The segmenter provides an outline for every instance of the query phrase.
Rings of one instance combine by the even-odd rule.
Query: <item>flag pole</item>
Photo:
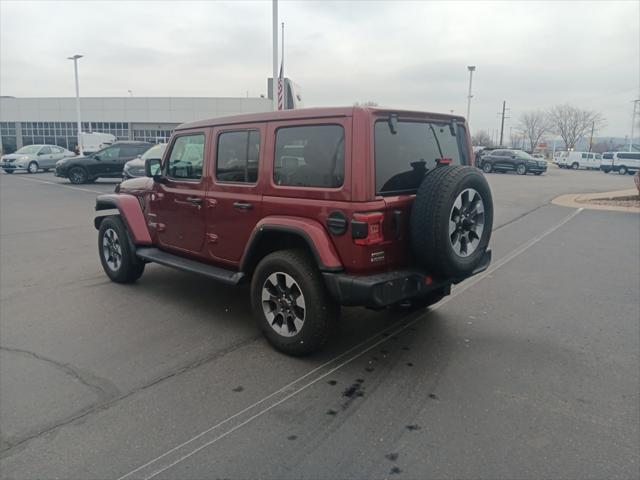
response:
[[[277,29],[278,17],[278,7],[277,0],[272,0],[272,33],[273,37],[272,41],[273,67],[272,96],[272,106],[273,110],[277,110],[277,87],[278,65],[278,33]]]
[[[283,102],[283,109],[286,109],[286,103],[285,86],[284,63],[284,23],[283,21],[281,25],[282,31],[282,40],[281,67],[281,75]]]

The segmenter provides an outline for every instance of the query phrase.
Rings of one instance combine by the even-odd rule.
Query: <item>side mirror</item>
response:
[[[152,178],[156,181],[160,181],[162,177],[161,170],[161,163],[159,159],[149,158],[145,160],[145,176]]]
[[[96,160],[100,161],[101,159],[99,155],[95,154],[93,155],[88,155],[94,158]]]

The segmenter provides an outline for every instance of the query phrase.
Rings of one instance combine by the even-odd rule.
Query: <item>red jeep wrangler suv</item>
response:
[[[97,197],[95,225],[99,232],[99,255],[106,274],[117,283],[135,282],[142,274],[146,263],[152,262],[199,274],[233,286],[250,281],[252,308],[261,330],[275,347],[288,354],[301,355],[319,348],[326,340],[339,314],[339,305],[379,308],[407,303],[424,308],[449,294],[451,285],[486,269],[491,259],[489,245],[493,213],[491,193],[483,174],[473,166],[468,128],[463,117],[421,112],[358,107],[291,110],[220,118],[184,124],[176,129],[162,160],[148,159],[145,165],[146,177],[123,181],[112,194]]]

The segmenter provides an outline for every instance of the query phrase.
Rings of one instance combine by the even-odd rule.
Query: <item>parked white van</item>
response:
[[[94,153],[112,144],[117,141],[116,137],[111,134],[95,132],[87,133],[89,132],[84,132],[80,134],[83,148],[83,152],[86,154],[90,153]]]
[[[560,168],[570,168],[576,170],[581,168],[590,170],[591,169],[600,169],[602,158],[601,154],[590,152],[580,152],[570,151],[568,152],[561,152],[559,157],[557,163]]]
[[[615,171],[622,175],[629,173],[629,174],[633,174],[640,169],[640,152],[606,152],[603,156],[600,169],[606,173],[610,171]]]

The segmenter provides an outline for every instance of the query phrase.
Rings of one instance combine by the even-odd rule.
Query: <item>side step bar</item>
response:
[[[238,272],[217,267],[169,253],[155,248],[141,247],[136,250],[136,255],[141,259],[188,272],[204,276],[221,282],[230,285],[238,285],[245,275],[243,272]]]

